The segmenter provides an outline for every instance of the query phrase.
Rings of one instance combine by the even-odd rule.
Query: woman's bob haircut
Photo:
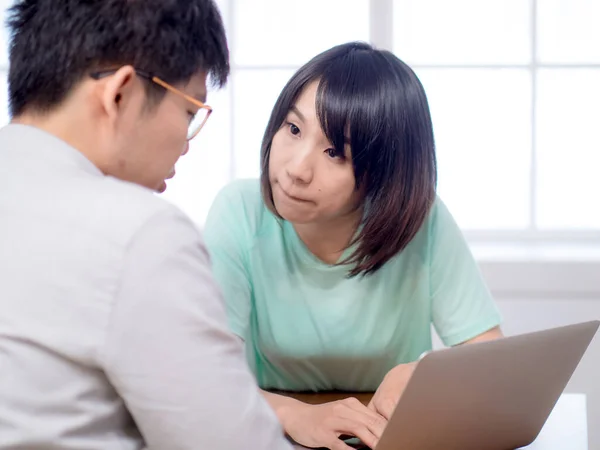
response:
[[[334,47],[316,56],[296,72],[288,82],[279,96],[273,109],[263,138],[261,150],[261,186],[264,202],[275,215],[280,217],[275,208],[269,177],[269,162],[271,145],[274,136],[282,126],[289,111],[307,85],[318,80],[316,111],[322,130],[335,149],[343,153],[345,131],[349,134],[356,188],[363,194],[363,219],[351,245],[354,249],[350,256],[337,264],[351,265],[349,277],[372,274],[406,247],[422,226],[435,200],[436,193],[437,171],[432,123],[427,99],[422,84],[410,68],[390,52],[376,49],[367,43],[351,42]]]

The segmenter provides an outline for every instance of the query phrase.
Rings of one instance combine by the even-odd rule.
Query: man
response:
[[[215,5],[209,0],[17,0],[7,21],[11,32],[9,92],[12,123],[0,131],[0,449],[178,449],[289,448],[275,416],[263,400],[246,366],[240,342],[228,333],[220,294],[213,281],[206,251],[195,227],[179,210],[153,195],[174,173],[174,165],[211,112],[205,104],[207,78],[222,86],[229,75],[228,52],[222,21]]]

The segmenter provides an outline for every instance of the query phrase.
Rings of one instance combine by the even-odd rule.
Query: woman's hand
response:
[[[374,411],[368,408],[355,398],[346,399],[318,405],[311,405],[297,401],[292,405],[286,406],[285,410],[280,410],[280,417],[286,433],[296,442],[306,447],[317,448],[325,447],[334,450],[347,450],[352,448],[338,438],[343,435],[349,435],[357,437],[365,444],[371,448],[375,447],[387,423],[385,419]]]
[[[382,416],[387,420],[389,420],[395,409],[398,402],[416,367],[417,362],[397,365],[387,373],[368,406],[368,408]]]

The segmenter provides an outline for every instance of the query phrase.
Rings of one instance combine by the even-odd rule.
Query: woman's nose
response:
[[[310,156],[307,152],[307,154],[300,154],[287,163],[286,170],[288,175],[294,183],[304,184],[308,184],[312,181],[313,175],[313,169]]]

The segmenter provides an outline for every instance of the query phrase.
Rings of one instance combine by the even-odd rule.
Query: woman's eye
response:
[[[194,119],[196,114],[192,112],[188,111],[189,120],[190,124]]]
[[[328,157],[335,158],[341,158],[344,156],[338,152],[335,148],[330,148],[324,151],[330,156]]]
[[[300,133],[300,129],[295,125],[293,123],[289,123],[287,124],[289,128],[291,134],[295,136],[299,134]]]

